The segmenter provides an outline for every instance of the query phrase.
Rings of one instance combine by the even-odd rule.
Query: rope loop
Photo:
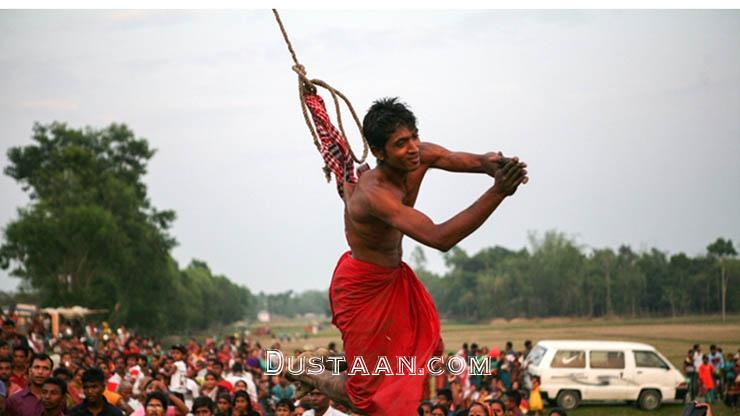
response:
[[[349,149],[352,159],[359,164],[364,163],[367,158],[369,151],[368,143],[363,133],[362,125],[351,103],[347,97],[338,90],[332,87],[327,83],[318,79],[308,79],[305,67],[299,63],[291,42],[290,42],[280,17],[276,9],[272,9],[290,53],[294,63],[292,69],[298,76],[298,83],[299,97],[302,110],[307,126],[312,135],[315,146],[321,153],[321,143],[309,116],[307,106],[305,100],[306,95],[313,95],[317,93],[317,85],[329,91],[332,96],[335,106],[336,116],[340,131]],[[344,130],[338,97],[342,99],[349,110],[359,130],[363,143],[363,151],[362,156],[358,158],[351,146],[349,142],[347,134]],[[330,177],[326,166],[324,168],[328,181]]]

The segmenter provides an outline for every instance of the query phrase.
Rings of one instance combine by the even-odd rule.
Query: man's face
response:
[[[291,416],[290,408],[286,405],[279,405],[278,407],[277,405],[275,412],[275,416]]]
[[[50,377],[52,370],[51,364],[49,360],[42,359],[38,359],[33,361],[29,370],[30,380],[36,387],[41,387],[46,379]]]
[[[3,330],[6,337],[10,337],[14,335],[15,335],[15,326],[11,325],[3,325]]]
[[[26,364],[27,356],[25,351],[20,349],[18,350],[14,350],[13,353],[13,362],[14,366],[21,367],[25,366]]]
[[[389,166],[405,172],[409,172],[415,170],[420,167],[420,141],[418,136],[418,132],[411,130],[405,126],[401,126],[394,131],[388,139],[382,151],[377,150],[373,152],[385,164]]]
[[[83,390],[87,403],[94,404],[99,403],[102,399],[104,388],[103,383],[95,381],[93,382],[87,382],[83,383]]]
[[[449,405],[449,402],[446,395],[441,394],[437,396],[437,404],[440,404],[446,407],[450,406]]]
[[[421,406],[422,412],[422,416],[431,416],[431,406],[427,404],[425,404]]]
[[[0,362],[0,380],[8,380],[10,377],[12,373],[12,368],[11,363],[7,362]]]
[[[323,411],[329,407],[329,397],[324,394],[317,389],[315,389],[309,393],[312,406],[319,410]]]
[[[55,409],[60,407],[64,399],[64,395],[58,385],[51,383],[44,383],[41,389],[41,401],[43,405],[44,409],[49,410]]]
[[[468,416],[487,416],[487,413],[481,405],[474,405],[476,406],[471,407],[468,413]]]
[[[493,416],[502,416],[506,413],[503,407],[500,403],[496,402],[495,402],[491,405],[492,413],[493,411]]]
[[[223,413],[228,411],[230,406],[230,402],[228,400],[221,398],[220,397],[217,401],[217,408],[219,413]]]
[[[0,356],[5,356],[10,355],[11,352],[10,347],[7,343],[6,345],[0,346]]]
[[[115,359],[115,366],[116,372],[124,372],[125,370],[125,363],[123,358],[121,357]]]

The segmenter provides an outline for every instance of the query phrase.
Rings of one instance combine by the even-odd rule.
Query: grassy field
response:
[[[528,339],[534,342],[547,339],[612,340],[641,342],[653,345],[679,368],[688,349],[695,343],[701,344],[705,352],[711,343],[723,347],[725,353],[740,350],[740,316],[730,316],[724,324],[719,317],[693,317],[650,319],[596,319],[592,320],[560,318],[533,320],[516,319],[511,321],[496,320],[486,324],[468,324],[442,323],[442,334],[447,352],[458,350],[464,342],[475,342],[482,346],[503,348],[507,341],[512,341],[518,350],[523,348],[523,342]],[[585,405],[568,414],[577,416],[598,415],[680,415],[683,405],[664,405],[659,411],[647,413],[626,405]],[[320,347],[333,340],[341,347],[341,339],[338,331],[331,326],[306,339],[300,338],[280,345],[285,350]],[[292,334],[302,332],[303,323],[291,321],[273,323],[274,332]],[[714,415],[732,415],[732,411],[719,404],[713,407]],[[274,340],[264,339],[262,345],[269,345]]]

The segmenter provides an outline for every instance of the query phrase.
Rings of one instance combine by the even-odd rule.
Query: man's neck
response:
[[[405,182],[409,172],[396,169],[384,163],[377,166],[388,180],[400,189],[405,190]]]
[[[42,416],[58,416],[62,414],[61,405],[59,407],[51,409],[44,409]]]
[[[32,383],[30,383],[29,386],[30,391],[38,398],[40,398],[41,394],[41,385],[38,385],[38,386]]]
[[[101,399],[94,403],[86,402],[87,407],[89,411],[95,415],[101,412],[104,406],[104,402],[102,398],[99,398]]]

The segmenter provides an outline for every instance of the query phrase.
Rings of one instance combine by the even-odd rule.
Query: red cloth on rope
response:
[[[339,195],[343,197],[343,188],[344,182],[353,183],[357,183],[357,176],[369,168],[366,163],[360,166],[356,176],[353,161],[346,139],[342,135],[340,131],[333,126],[328,116],[323,99],[317,95],[311,94],[305,96],[305,102],[311,114],[321,146],[320,152],[324,160],[327,167],[334,173]]]
[[[348,369],[352,369],[355,357],[362,357],[369,371],[373,373],[380,355],[387,358],[394,375],[351,375],[348,371],[347,393],[354,406],[370,415],[414,415],[420,402],[429,358],[442,354],[439,319],[431,297],[409,266],[404,263],[393,269],[354,259],[348,251],[340,259],[334,272],[329,292],[333,324],[339,328],[342,334]],[[416,369],[424,369],[424,374],[416,375],[398,375],[397,357],[416,357]]]

